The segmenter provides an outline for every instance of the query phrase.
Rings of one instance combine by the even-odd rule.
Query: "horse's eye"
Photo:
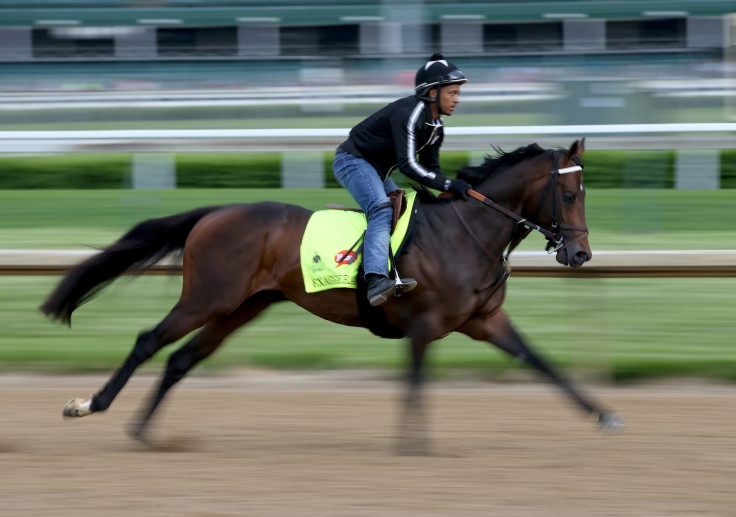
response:
[[[561,195],[563,200],[566,204],[570,204],[574,203],[575,199],[576,196],[572,193],[568,192],[565,192]]]

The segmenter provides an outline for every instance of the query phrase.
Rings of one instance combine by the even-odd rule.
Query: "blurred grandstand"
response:
[[[314,0],[235,1],[166,0],[146,2],[114,0],[0,0],[0,111],[4,114],[0,129],[31,129],[40,123],[94,122],[105,116],[90,111],[89,119],[63,117],[56,112],[108,107],[150,109],[149,116],[134,115],[137,120],[157,120],[153,107],[192,108],[187,118],[224,118],[212,108],[256,106],[262,111],[230,113],[231,118],[282,118],[343,116],[323,123],[346,127],[373,108],[362,106],[350,111],[350,104],[382,104],[410,92],[416,67],[434,51],[442,51],[460,65],[472,81],[464,90],[464,100],[477,103],[472,110],[461,110],[456,117],[465,125],[652,123],[677,122],[723,122],[736,119],[735,3],[731,0],[569,0],[565,1],[389,0]],[[264,106],[276,107],[274,112],[263,112]],[[46,109],[45,116],[31,113]]]
[[[727,94],[727,83],[717,83],[734,73],[727,54],[732,36],[736,4],[731,0],[645,0],[623,1],[594,0],[489,2],[470,0],[382,0],[321,0],[229,1],[167,0],[147,2],[112,0],[0,0],[0,91],[192,89],[268,86],[410,85],[417,63],[434,51],[442,51],[459,61],[476,84],[558,80],[572,76],[690,80],[712,79],[694,89],[707,89],[710,95]],[[692,85],[685,84],[684,90],[693,91]],[[662,91],[675,92],[661,84]]]

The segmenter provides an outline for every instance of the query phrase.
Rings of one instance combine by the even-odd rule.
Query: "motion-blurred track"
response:
[[[98,384],[99,378],[0,376],[4,398],[0,406],[0,459],[3,465],[0,487],[3,515],[98,517],[139,515],[304,516],[406,517],[502,515],[506,517],[719,516],[733,515],[736,452],[733,433],[736,390],[724,385],[684,383],[645,387],[595,389],[627,419],[628,430],[617,436],[600,434],[547,385],[435,383],[430,386],[431,456],[399,456],[394,452],[400,384],[343,373],[341,378],[299,375],[274,375],[247,371],[234,378],[188,378],[157,421],[151,449],[125,436],[124,429],[154,379],[139,376],[123,393],[113,410],[78,421],[63,421],[60,412],[65,400]]]

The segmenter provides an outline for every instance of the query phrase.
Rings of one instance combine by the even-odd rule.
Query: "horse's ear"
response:
[[[578,156],[580,157],[584,154],[585,150],[585,142],[586,138],[584,137],[580,140],[579,141],[578,152]]]
[[[576,140],[570,147],[567,153],[566,158],[568,161],[575,157],[580,158],[584,154],[585,150],[585,137],[580,140]]]

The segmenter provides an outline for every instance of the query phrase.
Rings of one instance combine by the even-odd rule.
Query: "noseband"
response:
[[[582,166],[578,165],[561,169],[559,167],[559,161],[562,154],[557,151],[551,151],[553,155],[553,164],[550,172],[550,176],[543,193],[538,203],[534,218],[537,219],[548,193],[552,191],[552,216],[551,231],[509,210],[474,190],[467,190],[468,195],[502,213],[517,222],[517,226],[522,225],[526,227],[525,237],[532,230],[537,231],[546,237],[547,243],[545,250],[550,254],[563,250],[588,236],[589,232],[587,226],[580,226],[557,223],[557,186],[559,175],[583,170]],[[562,231],[577,231],[582,232],[579,236],[566,243]],[[460,215],[453,203],[453,209]]]

